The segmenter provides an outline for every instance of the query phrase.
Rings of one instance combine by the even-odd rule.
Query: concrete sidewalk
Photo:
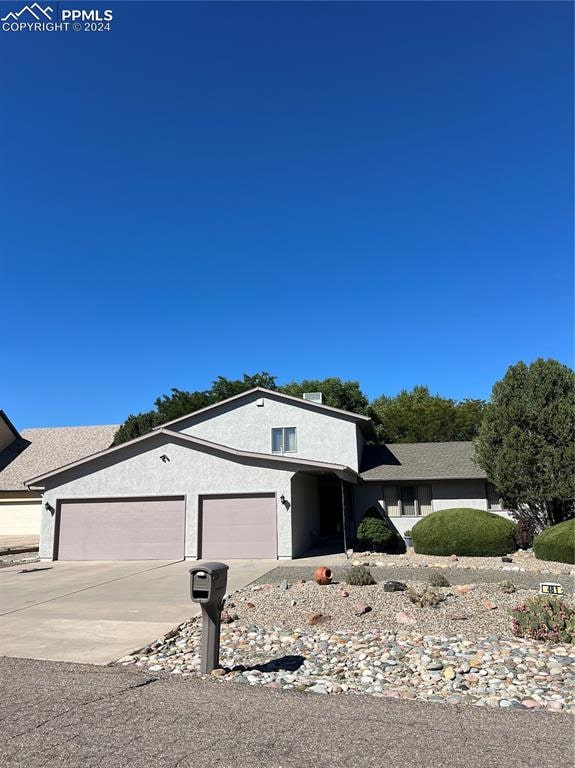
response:
[[[124,667],[100,667],[0,658],[0,763],[11,768],[32,768],[46,764],[54,768],[276,768],[333,768],[340,765],[355,768],[569,768],[573,765],[573,718],[569,715],[378,699],[365,695],[323,695],[272,690],[202,679],[159,678]]]
[[[193,562],[126,561],[120,562],[45,562],[0,569],[0,655],[29,658],[107,664],[155,640],[172,628],[198,613],[198,607],[190,601],[188,572]],[[232,591],[253,581],[276,565],[277,561],[242,561],[229,561],[228,591]]]
[[[0,554],[15,552],[33,551],[38,550],[39,544],[39,535],[0,535]]]

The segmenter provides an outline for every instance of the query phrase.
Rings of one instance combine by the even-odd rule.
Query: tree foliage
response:
[[[294,381],[277,388],[282,392],[300,398],[306,392],[321,392],[323,396],[323,403],[329,406],[369,416],[369,400],[361,390],[359,382],[355,381],[343,381],[335,376],[321,380],[317,379],[313,380]]]
[[[343,381],[339,378],[332,377],[321,380],[306,380],[299,382],[294,381],[280,387],[276,385],[276,377],[265,371],[250,375],[246,374],[240,379],[231,379],[221,376],[212,382],[211,388],[206,390],[188,391],[173,388],[170,394],[164,394],[155,400],[155,410],[135,415],[130,415],[117,432],[114,439],[114,444],[119,444],[147,433],[156,427],[256,387],[280,391],[300,398],[304,392],[321,391],[324,397],[323,401],[326,405],[366,415],[369,411],[369,401],[362,391],[357,381]]]
[[[529,366],[522,362],[510,367],[502,380],[494,384],[491,401],[486,410],[475,444],[476,460],[499,491],[506,507],[515,511],[517,517],[527,516],[534,520],[540,529],[573,516],[575,493],[575,478],[573,471],[575,456],[573,437],[575,426],[575,375],[573,371],[555,360],[538,359]]]
[[[393,397],[383,396],[373,401],[371,406],[379,437],[385,443],[438,442],[444,441],[470,440],[476,436],[485,408],[485,401],[469,399],[460,402],[431,394],[427,386],[415,386],[412,391],[403,390]]]

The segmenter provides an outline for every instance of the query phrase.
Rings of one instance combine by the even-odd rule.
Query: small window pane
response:
[[[284,433],[284,450],[287,452],[296,452],[296,428],[285,428]]]
[[[272,452],[278,453],[282,453],[282,445],[283,429],[272,429]]]
[[[409,516],[413,516],[416,514],[415,505],[415,491],[414,487],[408,487],[406,486],[401,488],[402,515]]]
[[[496,489],[493,484],[487,482],[487,490],[488,508],[494,510],[501,510],[501,504],[499,495]]]

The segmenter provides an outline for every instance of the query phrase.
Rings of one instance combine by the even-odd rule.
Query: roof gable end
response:
[[[266,388],[256,387],[190,413],[165,423],[156,429],[167,428],[176,429],[180,426],[199,417],[205,420],[217,416],[218,412],[229,407],[241,407],[246,400],[255,399],[259,396],[282,401],[300,408],[324,413],[329,416],[355,422],[366,432],[371,436],[375,434],[372,420],[367,416],[307,400]]]

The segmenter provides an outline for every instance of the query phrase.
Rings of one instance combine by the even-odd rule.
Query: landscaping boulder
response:
[[[407,585],[399,581],[392,580],[385,582],[383,588],[385,592],[399,592],[407,590]]]

